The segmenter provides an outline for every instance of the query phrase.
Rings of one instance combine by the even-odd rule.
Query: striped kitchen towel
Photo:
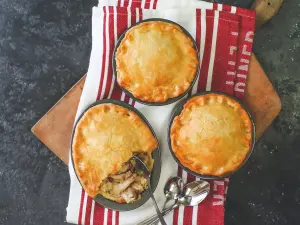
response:
[[[96,100],[108,98],[121,100],[132,105],[140,110],[151,124],[159,140],[162,151],[162,171],[159,183],[154,194],[161,207],[164,201],[163,187],[168,177],[176,175],[182,177],[185,182],[197,179],[179,168],[170,154],[167,143],[167,130],[170,114],[175,104],[164,106],[146,106],[136,102],[120,90],[116,82],[112,69],[112,53],[119,36],[130,26],[144,19],[153,18],[163,18],[171,20],[183,26],[194,37],[200,53],[200,75],[192,90],[192,93],[208,90],[223,92],[241,99],[244,93],[247,78],[255,25],[255,12],[248,10],[219,4],[215,4],[193,0],[99,0],[99,6],[93,8],[92,27],[92,50],[88,72],[78,109],[76,119],[82,113],[85,108]],[[150,216],[156,213],[150,200],[138,209],[127,212],[119,212],[104,208],[95,202],[85,193],[77,179],[71,162],[69,168],[71,183],[69,201],[67,209],[67,222],[78,224],[93,225],[134,225]],[[229,179],[210,181],[212,190],[207,199],[199,205],[194,207],[180,207],[169,214],[165,217],[168,224],[179,224],[190,225],[194,224],[209,225],[224,225],[224,205]]]

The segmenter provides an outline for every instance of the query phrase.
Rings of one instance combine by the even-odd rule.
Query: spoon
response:
[[[148,190],[151,198],[154,204],[158,218],[162,225],[167,225],[159,209],[156,201],[154,197],[153,192],[151,188],[151,185],[150,180],[151,174],[148,168],[141,159],[134,155],[132,158],[134,159],[134,163],[133,164],[138,174],[143,174],[143,176],[147,179],[148,185]]]
[[[174,200],[178,199],[179,196],[182,191],[183,186],[183,182],[181,178],[176,176],[177,177],[172,177],[168,179],[164,187],[164,193],[166,197],[166,200],[164,204],[162,209],[164,210],[166,205],[168,201],[173,199]]]
[[[181,194],[175,203],[175,204],[169,207],[162,212],[163,216],[167,214],[176,208],[180,206],[193,206],[197,205],[203,201],[208,195],[210,191],[210,184],[206,181],[201,180],[199,181],[194,181],[189,183],[184,186]],[[153,216],[139,223],[139,225],[147,225],[152,224],[158,221],[158,219],[156,215]]]
[[[182,179],[179,177],[175,176],[168,179],[164,187],[164,192],[166,199],[163,206],[162,210],[164,210],[166,205],[168,201],[173,200],[177,200],[179,196],[182,191],[183,183]],[[156,222],[155,224],[157,224]]]

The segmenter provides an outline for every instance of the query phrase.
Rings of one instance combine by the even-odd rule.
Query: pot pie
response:
[[[248,114],[242,106],[236,101],[224,95],[218,94],[207,94],[193,97],[186,102],[180,114],[174,118],[170,131],[171,145],[172,150],[177,158],[183,166],[196,173],[202,175],[207,175],[220,176],[237,169],[243,162],[252,147],[252,122]]]
[[[193,40],[187,35],[183,31],[180,27],[172,23],[160,21],[142,22],[128,30],[125,35],[115,53],[117,80],[119,85],[131,93],[135,97],[143,101],[152,102],[164,102],[170,98],[175,98],[188,90],[197,73],[198,59]]]
[[[135,171],[131,158],[135,154],[143,160],[151,171],[154,163],[151,154],[153,150],[157,148],[157,142],[150,129],[139,116],[130,110],[115,104],[108,103],[97,105],[87,110],[78,122],[75,128],[72,145],[72,154],[75,171],[80,182],[88,195],[94,198],[99,194],[108,199],[121,203],[129,203],[141,198],[141,194],[147,187],[147,181],[143,176]]]

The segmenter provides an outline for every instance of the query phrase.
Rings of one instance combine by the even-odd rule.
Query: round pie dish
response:
[[[112,59],[113,70],[120,88],[134,100],[146,105],[158,106],[170,104],[177,101],[187,94],[194,84],[199,74],[199,55],[196,43],[188,31],[178,24],[170,20],[154,18],[141,21],[127,29],[120,37],[115,47]]]
[[[205,179],[221,179],[229,176],[243,166],[249,159],[253,151],[255,143],[255,124],[250,114],[242,103],[234,97],[218,92],[200,92],[178,103],[175,108],[171,116],[168,128],[168,142],[170,151],[173,157],[182,169],[195,176]]]
[[[97,147],[99,143],[106,143],[102,140],[103,136],[96,135],[93,132],[94,128],[90,128],[94,125],[89,121],[106,121],[117,113],[124,113],[124,120],[120,120],[125,131],[129,129],[126,133],[126,135],[118,135],[118,133],[113,133],[115,141],[112,141],[112,134],[108,135],[110,141],[108,143],[112,144],[111,147],[104,147],[104,150],[108,149],[120,146],[130,146],[131,140],[127,133],[136,134],[129,130],[135,128],[136,126],[141,127],[145,137],[146,143],[144,148],[146,153],[147,149],[152,149],[149,153],[153,160],[151,176],[151,187],[155,190],[158,184],[161,170],[161,154],[157,138],[151,126],[144,116],[136,109],[130,105],[117,100],[105,99],[96,102],[89,106],[80,116],[76,122],[73,131],[71,141],[71,158],[73,167],[78,180],[83,188],[99,204],[107,208],[120,211],[127,211],[135,209],[144,204],[150,197],[149,193],[147,189],[140,193],[140,197],[138,199],[128,203],[124,202],[120,203],[115,200],[110,200],[107,195],[105,197],[101,194],[95,193],[94,189],[90,188],[94,185],[100,188],[105,178],[112,178],[103,175],[103,169],[111,167],[115,168],[117,163],[119,162],[119,158],[125,160],[123,153],[115,153],[114,149],[105,153],[107,157],[98,154],[103,150],[93,149],[88,146],[92,146],[95,142]],[[103,127],[99,122],[95,129],[100,129],[101,133],[107,126],[111,132],[121,132],[117,125],[111,128],[110,122]],[[143,140],[135,144],[133,142],[132,153],[135,148],[140,148],[139,146],[144,143]],[[80,142],[86,142],[88,151],[80,149]],[[109,110],[107,117],[99,116],[99,112],[103,114],[107,112],[111,107],[113,111],[111,115]],[[87,117],[91,111],[96,109],[105,111],[95,111],[94,117]],[[131,128],[126,121],[131,119],[132,118],[134,123]],[[87,135],[93,139],[82,140],[82,136]],[[93,160],[96,160],[96,166],[101,162],[99,168],[93,166]],[[117,173],[117,175],[130,173],[130,168],[123,173]],[[79,168],[83,165],[87,169],[81,172]],[[125,157],[130,157],[126,150]],[[120,166],[114,171],[119,172]],[[83,160],[78,162],[78,156]],[[137,137],[133,137],[133,141],[139,138]],[[133,171],[130,179],[135,175]],[[100,167],[101,174],[97,173]],[[120,145],[113,143],[120,142]],[[127,136],[130,140],[125,140]],[[112,158],[116,154],[117,158]],[[112,121],[116,120],[114,116]],[[84,157],[88,159],[84,161]],[[101,176],[106,177],[101,179]],[[94,159],[98,157],[99,160]],[[83,156],[80,156],[81,152]],[[83,124],[86,126],[81,126]],[[125,180],[126,183],[127,176]]]

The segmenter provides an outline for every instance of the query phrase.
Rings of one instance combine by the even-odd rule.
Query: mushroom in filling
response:
[[[103,181],[100,186],[100,192],[104,197],[119,203],[130,203],[135,201],[141,198],[142,193],[147,187],[148,189],[147,181],[144,177],[136,172],[132,163],[126,162],[122,167],[116,174],[112,174]],[[141,154],[141,158],[139,154],[139,156],[143,161],[147,162],[147,157],[152,155]],[[152,157],[149,162],[152,162]],[[152,165],[151,166],[152,169]]]

